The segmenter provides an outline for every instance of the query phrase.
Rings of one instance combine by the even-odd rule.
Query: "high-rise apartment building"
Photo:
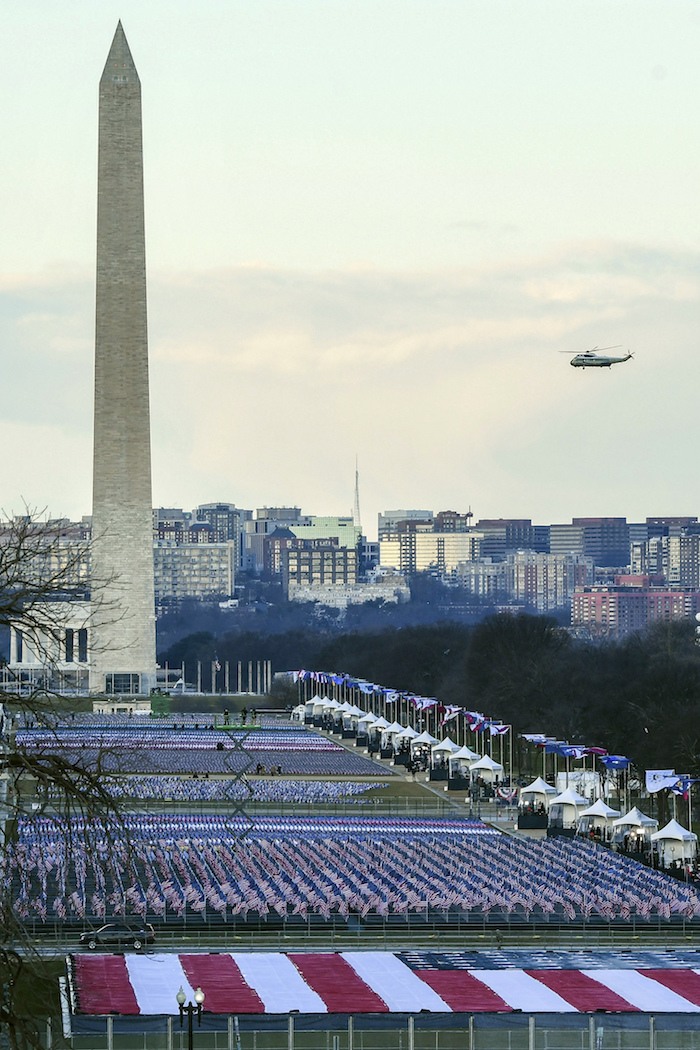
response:
[[[388,510],[383,513],[378,514],[378,539],[380,542],[388,537],[396,531],[399,523],[408,521],[432,523],[434,516],[432,511],[426,510],[407,509],[403,510]]]
[[[290,585],[320,586],[326,584],[356,584],[358,576],[358,557],[357,550],[352,548],[338,548],[330,539],[317,541],[310,547],[305,544],[303,548],[287,548],[282,551],[282,573],[285,590],[289,592]]]
[[[572,518],[573,527],[582,527],[584,531],[583,554],[592,559],[595,565],[606,566],[625,566],[629,564],[630,537],[628,524],[624,517],[594,517],[590,518]]]
[[[520,551],[507,554],[505,559],[506,575],[506,589],[509,599],[523,603],[530,608],[542,613],[569,606],[577,587],[593,583],[594,569],[592,560],[579,554],[567,554],[561,555],[537,553],[530,551]]]
[[[357,549],[360,540],[361,530],[360,526],[356,525],[353,516],[309,516],[302,522],[291,523],[287,526],[298,539],[328,539],[335,538],[340,548]]]
[[[699,608],[700,594],[694,589],[674,590],[644,586],[618,586],[614,587],[582,587],[573,594],[571,620],[572,627],[593,636],[620,637],[631,632],[644,630],[651,624],[686,619],[695,615]]]
[[[155,597],[159,610],[171,603],[189,599],[208,601],[229,599],[234,593],[235,569],[235,546],[234,542],[212,543],[204,542],[186,543],[158,539],[153,546]]]
[[[550,549],[549,526],[533,526],[530,519],[481,519],[474,527],[483,534],[482,552],[484,557],[504,558],[507,551],[530,550],[540,553],[549,553]]]
[[[431,531],[423,531],[419,528],[413,528],[396,533],[386,539],[380,540],[380,567],[385,568],[392,568],[402,574],[410,574],[424,572],[433,572],[443,577],[456,575],[460,563],[475,560],[481,556],[482,533],[476,531],[437,533],[428,527]]]
[[[245,513],[231,503],[208,503],[197,506],[193,513],[197,522],[207,522],[215,532],[217,540],[231,542],[234,546],[234,563],[237,569],[242,568],[242,560]]]

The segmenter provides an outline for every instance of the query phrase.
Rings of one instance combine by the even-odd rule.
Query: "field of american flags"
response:
[[[77,819],[68,827],[46,817],[19,822],[17,843],[9,857],[9,872],[16,888],[14,906],[18,917],[43,922],[54,919],[97,924],[124,913],[157,922],[173,917],[218,924],[254,918],[317,915],[325,919],[416,914],[517,916],[526,922],[552,918],[561,923],[587,921],[696,921],[700,915],[700,896],[696,889],[592,843],[565,839],[528,840],[502,835],[478,821],[366,817],[326,818],[260,817],[248,822],[238,817],[137,814],[127,816],[120,826],[83,825]]]

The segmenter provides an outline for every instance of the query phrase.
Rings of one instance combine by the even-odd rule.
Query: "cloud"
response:
[[[152,273],[149,286],[154,502],[185,507],[210,499],[227,499],[244,506],[291,502],[317,513],[347,513],[351,509],[355,451],[359,454],[366,521],[386,506],[474,507],[478,516],[517,515],[544,521],[585,513],[693,513],[686,478],[695,471],[690,424],[696,415],[694,391],[700,376],[697,345],[700,256],[686,252],[598,243],[567,245],[547,257],[514,259],[505,265],[438,272],[363,270],[304,272],[259,265],[188,274]],[[88,513],[92,396],[92,286],[84,274],[0,281],[0,365],[8,379],[0,415],[5,462],[0,466],[0,503],[13,505],[29,493],[33,502]],[[636,361],[601,374],[574,371],[557,351],[618,343],[639,350]]]

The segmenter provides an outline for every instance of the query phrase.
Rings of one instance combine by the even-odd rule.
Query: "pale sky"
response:
[[[402,507],[467,510],[480,517],[517,516],[547,524],[580,515],[700,514],[695,445],[700,335],[700,6],[693,0],[137,0],[28,0],[0,11],[0,59],[3,68],[0,293],[0,509],[17,513],[25,502],[71,518],[90,512],[98,83],[118,18],[122,18],[143,90],[154,504],[186,507],[221,499],[247,508],[289,503],[315,514],[348,514],[352,510],[355,454],[359,456],[363,526],[374,537],[377,511]],[[609,371],[575,371],[561,353],[620,343],[637,358]]]

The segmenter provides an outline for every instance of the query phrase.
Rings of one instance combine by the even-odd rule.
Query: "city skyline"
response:
[[[121,16],[143,81],[152,384],[154,505],[195,505],[211,498],[247,507],[293,503],[319,514],[351,514],[357,452],[365,532],[372,535],[377,512],[390,506],[473,509],[476,518],[497,516],[566,521],[578,515],[689,514],[695,510],[693,441],[700,256],[693,192],[699,164],[696,55],[700,22],[690,4],[516,3],[303,3],[209,3],[205,16],[180,3],[128,2],[86,10],[74,1],[56,10],[43,0],[5,14],[6,70],[16,88],[6,145],[13,162],[3,174],[8,216],[0,299],[4,388],[0,436],[8,453],[0,470],[0,507],[20,513],[23,500],[56,516],[79,517],[90,504],[96,92],[100,61]],[[624,370],[581,375],[555,352],[620,342],[638,353]]]

